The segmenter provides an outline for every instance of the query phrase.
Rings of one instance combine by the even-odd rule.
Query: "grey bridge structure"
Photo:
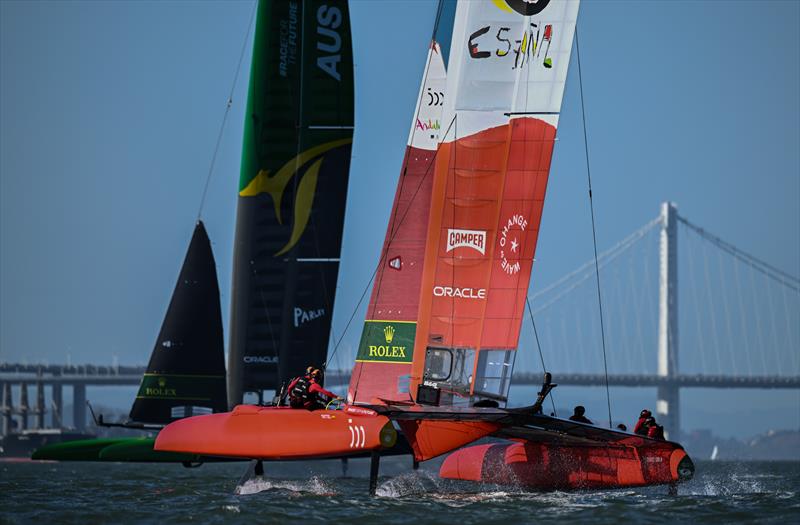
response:
[[[559,385],[637,387],[657,389],[656,414],[674,440],[680,438],[679,392],[685,388],[744,389],[800,389],[800,280],[716,237],[678,214],[674,203],[664,203],[658,217],[558,281],[530,294],[529,327],[523,329],[511,384],[539,386],[543,377],[543,360]],[[141,366],[76,366],[0,363],[0,413],[3,435],[13,431],[12,418],[20,429],[35,428],[45,428],[45,413],[50,413],[50,426],[63,427],[64,387],[71,389],[74,427],[82,431],[86,424],[86,388],[93,386],[138,386],[146,369]],[[353,362],[355,350],[351,345],[329,365],[325,384],[342,386],[349,382],[349,364]],[[609,375],[604,375],[600,348],[595,263],[600,269]],[[678,227],[685,229],[684,259],[678,260]],[[20,397],[15,404],[12,384]],[[679,311],[679,291],[684,300]],[[679,271],[688,278],[678,281]]]

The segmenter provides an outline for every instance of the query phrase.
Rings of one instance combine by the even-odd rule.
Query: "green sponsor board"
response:
[[[399,321],[382,321],[366,320],[356,360],[362,362],[411,363],[413,358],[413,348],[416,331],[416,323]]]
[[[214,392],[218,385],[222,383],[224,388],[225,376],[153,374],[149,373],[144,375],[136,398],[163,399],[171,399],[183,401],[210,401],[210,392]]]

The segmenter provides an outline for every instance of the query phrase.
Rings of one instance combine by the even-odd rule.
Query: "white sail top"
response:
[[[408,145],[416,148],[434,151],[440,141],[441,125],[441,116],[444,103],[446,80],[446,73],[441,49],[438,43],[433,42],[429,49],[427,62],[427,67],[418,97],[417,104],[414,112],[415,120],[412,124],[408,141]]]
[[[580,0],[539,0],[535,2],[523,0],[495,0],[477,1],[461,0],[456,13],[448,71],[447,94],[442,119],[445,129],[458,112],[457,134],[460,138],[481,130],[507,123],[509,118],[519,113],[530,113],[556,126],[566,79]],[[449,142],[455,139],[455,132],[442,139]]]

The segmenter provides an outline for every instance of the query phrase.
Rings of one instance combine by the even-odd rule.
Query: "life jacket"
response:
[[[311,400],[311,395],[310,391],[311,381],[307,375],[299,378],[289,393],[290,401],[305,403]]]
[[[649,427],[647,435],[651,438],[656,439],[664,440],[665,438],[664,433],[663,426],[659,425],[656,425]]]

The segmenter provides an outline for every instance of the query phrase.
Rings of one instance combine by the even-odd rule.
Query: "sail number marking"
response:
[[[364,426],[350,424],[348,428],[350,432],[351,440],[348,448],[364,448],[366,439],[366,434]]]

